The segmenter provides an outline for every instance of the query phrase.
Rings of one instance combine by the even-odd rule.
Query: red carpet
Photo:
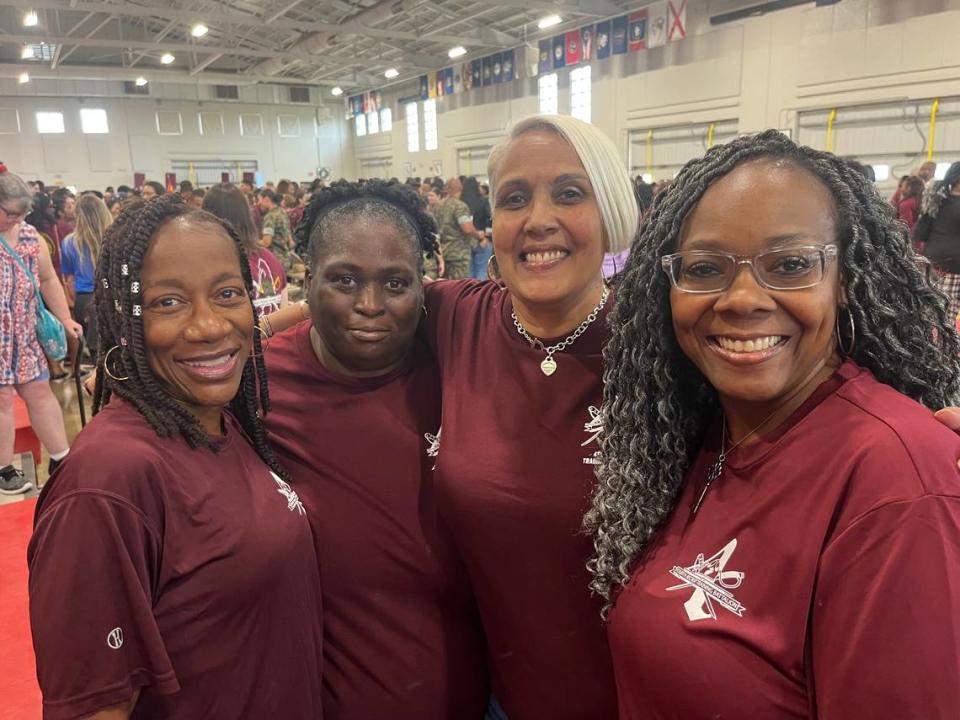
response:
[[[0,720],[39,720],[41,716],[41,697],[35,674],[35,661],[29,627],[27,580],[26,549],[32,530],[32,521],[36,500],[30,500],[0,506],[0,656],[3,668],[0,679]]]

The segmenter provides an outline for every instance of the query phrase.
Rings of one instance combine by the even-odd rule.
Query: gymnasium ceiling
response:
[[[0,3],[0,72],[29,72],[30,76],[131,80],[142,74],[156,81],[222,83],[295,83],[343,87],[344,93],[404,82],[423,73],[508,48],[513,48],[637,5],[621,0],[485,0],[478,2],[459,0],[5,0]],[[563,23],[542,32],[536,22],[553,12],[562,16]],[[24,28],[23,17],[30,9],[37,14],[38,25]],[[190,29],[198,22],[210,28],[203,37],[194,38]],[[448,50],[462,45],[469,54],[451,61]],[[390,81],[383,76],[390,67],[401,73]],[[164,52],[176,57],[168,66],[160,63]],[[30,46],[33,58],[23,59],[24,46]]]

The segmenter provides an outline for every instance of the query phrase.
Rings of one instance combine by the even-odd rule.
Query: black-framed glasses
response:
[[[741,265],[749,265],[756,280],[761,286],[771,290],[798,290],[815,286],[823,280],[828,262],[837,257],[838,249],[833,243],[823,246],[800,246],[781,248],[761,253],[751,257],[716,251],[686,251],[663,256],[661,260],[662,267],[669,277],[674,287],[683,292],[692,293],[715,293],[725,291],[733,282]]]
[[[12,211],[0,205],[0,210],[5,214],[7,218],[17,220],[21,220],[25,218],[30,212],[30,208],[17,212]]]

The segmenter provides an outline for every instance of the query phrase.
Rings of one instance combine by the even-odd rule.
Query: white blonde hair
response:
[[[496,198],[496,189],[499,179],[499,169],[511,143],[525,133],[533,131],[555,132],[567,141],[579,158],[591,183],[599,208],[607,252],[618,253],[630,247],[639,223],[639,210],[633,186],[624,163],[611,140],[595,126],[570,116],[554,115],[534,115],[522,119],[512,126],[507,138],[492,150],[488,163],[488,174],[492,198]]]

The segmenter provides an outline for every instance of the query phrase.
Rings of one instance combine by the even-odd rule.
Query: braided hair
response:
[[[936,218],[942,206],[950,195],[953,187],[960,182],[960,162],[953,162],[949,167],[942,180],[935,183],[931,189],[924,198],[922,212],[932,218]]]
[[[153,239],[164,224],[177,218],[218,227],[233,241],[247,294],[252,294],[251,276],[243,243],[230,225],[207,212],[190,208],[179,195],[170,194],[126,207],[105,234],[97,267],[95,301],[99,333],[99,347],[93,409],[96,414],[114,394],[133,404],[160,437],[182,436],[192,448],[207,447],[216,450],[216,445],[203,430],[197,418],[168,394],[150,367],[147,355],[142,316],[141,276],[144,258]],[[229,408],[268,467],[285,480],[290,478],[276,460],[269,446],[261,417],[269,408],[267,378],[259,335],[254,333],[251,353],[244,366],[238,391]],[[251,312],[256,327],[256,312],[251,303]]]
[[[593,577],[590,587],[604,599],[604,618],[612,607],[617,591],[628,581],[633,565],[674,508],[687,471],[702,444],[707,427],[720,408],[716,391],[680,348],[672,325],[669,278],[660,269],[660,257],[676,251],[683,222],[710,186],[745,161],[762,157],[808,170],[827,188],[835,202],[841,275],[857,334],[851,358],[872,372],[878,380],[933,409],[954,403],[960,395],[960,339],[946,311],[946,298],[930,284],[910,246],[906,228],[894,218],[892,209],[863,175],[835,155],[798,146],[778,131],[768,131],[718,146],[684,166],[668,191],[657,196],[641,234],[634,242],[611,318],[612,338],[605,350],[602,456],[597,474],[599,480],[585,523],[594,535],[594,553],[588,565]]]
[[[416,239],[417,270],[422,277],[424,255],[433,258],[439,249],[436,239],[437,227],[433,217],[426,211],[424,202],[415,191],[403,184],[373,180],[362,184],[343,181],[318,190],[313,194],[309,205],[295,231],[296,252],[307,261],[309,267],[314,269],[322,247],[339,237],[340,230],[359,217],[394,225],[403,235]]]

